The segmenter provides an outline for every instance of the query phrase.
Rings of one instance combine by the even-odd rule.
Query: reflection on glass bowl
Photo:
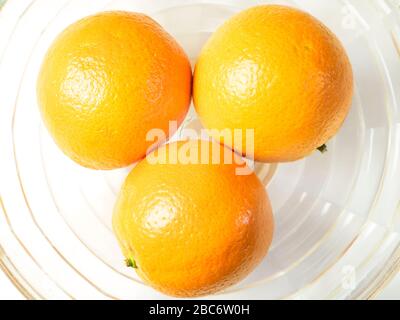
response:
[[[183,46],[194,64],[201,47],[218,25],[233,14],[255,3],[280,3],[295,6],[308,11],[326,23],[341,39],[348,52],[353,65],[356,83],[355,96],[351,112],[340,133],[328,143],[329,153],[316,153],[302,161],[274,166],[255,163],[256,171],[269,191],[276,218],[276,233],[269,256],[245,281],[211,298],[242,299],[294,298],[371,298],[400,267],[400,161],[400,93],[396,89],[400,83],[399,65],[400,45],[400,12],[393,1],[317,1],[247,1],[213,0],[175,1],[101,0],[83,2],[75,0],[8,0],[0,12],[0,151],[1,155],[0,176],[0,266],[27,298],[87,298],[150,299],[166,297],[142,283],[133,270],[126,268],[111,229],[111,214],[115,196],[130,168],[106,172],[88,170],[75,165],[58,150],[42,125],[36,103],[35,86],[37,74],[45,51],[58,33],[75,20],[98,11],[118,9],[145,12],[162,24]],[[199,127],[193,107],[184,125]]]

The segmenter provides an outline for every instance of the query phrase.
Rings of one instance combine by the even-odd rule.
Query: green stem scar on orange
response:
[[[327,152],[328,152],[328,148],[326,144],[325,144],[321,146],[316,149],[321,152],[323,154]]]
[[[138,267],[135,260],[131,257],[125,260],[126,266],[132,268],[137,269]]]

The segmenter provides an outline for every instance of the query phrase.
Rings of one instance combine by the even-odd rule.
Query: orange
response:
[[[231,150],[215,143],[193,140],[189,142],[175,142],[162,147],[155,153],[166,156],[164,159],[176,159],[173,154],[192,153],[191,162],[184,165],[179,157],[177,162],[169,161],[156,163],[150,162],[149,157],[138,164],[127,177],[117,201],[113,218],[113,226],[123,252],[128,261],[128,265],[136,267],[139,275],[151,286],[166,294],[181,297],[192,297],[214,293],[236,283],[252,271],[264,257],[271,242],[273,230],[273,218],[269,201],[265,188],[253,172],[248,175],[238,175],[236,169],[245,166]],[[225,152],[236,161],[230,164],[212,164],[213,156],[220,154],[222,160]],[[204,145],[214,152],[200,154]]]
[[[146,133],[156,127],[168,133],[169,121],[182,122],[187,112],[191,97],[191,66],[185,53],[175,40],[152,19],[142,14],[116,11],[102,13],[85,18],[73,24],[60,34],[50,48],[44,60],[38,80],[37,91],[40,108],[44,122],[55,141],[65,154],[83,166],[96,169],[111,169],[126,166],[144,157],[152,141],[146,141]]]
[[[228,137],[222,141],[242,154],[263,162],[281,162],[297,160],[306,156],[325,143],[337,133],[349,111],[353,90],[353,78],[351,65],[343,47],[334,34],[320,22],[309,14],[289,7],[274,5],[261,5],[246,10],[232,17],[215,32],[202,50],[195,68],[194,81],[194,104],[203,124],[207,129],[254,129],[254,154],[240,146],[241,142]],[[220,139],[215,133],[215,138]]]

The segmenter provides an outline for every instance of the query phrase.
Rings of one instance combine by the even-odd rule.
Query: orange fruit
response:
[[[159,155],[164,155],[166,159],[174,159],[174,153],[193,153],[190,163],[184,164],[181,160],[153,163],[148,160],[151,155],[137,165],[127,177],[117,201],[113,217],[113,227],[123,252],[130,266],[137,267],[137,272],[148,284],[162,292],[172,296],[187,297],[199,296],[217,292],[241,280],[255,268],[266,254],[272,238],[273,228],[273,218],[269,201],[265,188],[253,172],[248,175],[238,175],[236,170],[246,165],[231,150],[218,144],[205,141],[193,140],[189,142],[175,142],[164,146],[155,152]],[[226,163],[213,164],[212,158],[219,154],[220,159],[235,159],[232,164]],[[213,152],[200,154],[204,145]],[[223,158],[225,152],[228,156]]]
[[[187,112],[191,97],[191,67],[187,56],[175,40],[154,21],[142,14],[116,11],[102,13],[85,18],[73,24],[60,34],[48,51],[41,68],[37,86],[38,101],[44,122],[58,146],[71,158],[81,165],[96,169],[111,169],[126,166],[144,157],[152,141],[146,141],[146,133],[156,127],[168,133],[169,121],[182,122]]]
[[[353,90],[353,78],[351,65],[343,47],[334,34],[320,22],[309,14],[289,7],[274,5],[261,5],[246,10],[234,16],[219,28],[211,37],[202,50],[195,68],[194,81],[194,101],[196,109],[204,126],[210,129],[254,129],[254,155],[250,147],[246,152],[244,136],[242,141],[236,141],[232,138],[212,135],[237,151],[262,162],[282,162],[296,160],[306,156],[325,143],[339,130],[349,111]]]

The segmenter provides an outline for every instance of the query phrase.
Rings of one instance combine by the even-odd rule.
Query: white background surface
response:
[[[0,271],[0,300],[13,299],[23,299],[23,296],[19,292],[12,284],[8,278]],[[400,273],[383,291],[378,297],[378,299],[400,300]]]

